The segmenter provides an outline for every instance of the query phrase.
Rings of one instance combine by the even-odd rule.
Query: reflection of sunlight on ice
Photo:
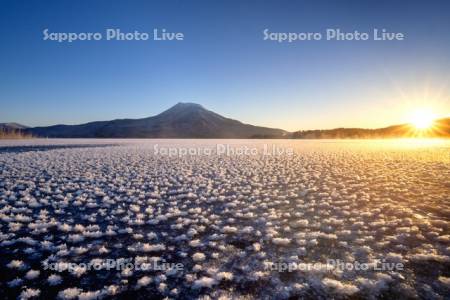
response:
[[[449,145],[449,140],[443,139],[437,139],[417,138],[412,138],[408,139],[396,139],[391,142],[399,145],[403,145],[407,147],[431,147],[438,146]]]

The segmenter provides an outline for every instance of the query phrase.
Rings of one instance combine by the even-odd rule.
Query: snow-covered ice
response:
[[[253,140],[44,140],[0,141],[0,266],[0,297],[19,299],[98,299],[115,297],[191,299],[202,297],[233,299],[241,296],[249,299],[322,298],[405,298],[448,299],[450,292],[450,142],[437,140],[335,141]],[[154,153],[155,143],[162,147],[189,147],[214,149],[217,144],[261,149],[266,145],[295,149],[292,155],[202,155],[168,156]],[[109,259],[122,263],[133,262],[150,268],[104,268]],[[340,268],[330,265],[330,259],[353,265],[364,263],[369,269]],[[281,270],[277,266],[297,264],[295,269]],[[379,268],[379,261],[391,267],[400,265],[404,268]],[[169,267],[151,268],[166,262]]]

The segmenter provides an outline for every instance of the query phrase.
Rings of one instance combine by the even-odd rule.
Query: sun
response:
[[[425,108],[421,108],[415,110],[411,112],[409,120],[410,120],[411,125],[415,127],[418,130],[424,130],[428,129],[432,127],[436,116],[432,111],[433,110]]]

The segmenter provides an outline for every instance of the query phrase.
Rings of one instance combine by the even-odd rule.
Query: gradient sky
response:
[[[259,0],[195,1],[191,0],[131,1],[104,0],[56,1],[0,0],[0,122],[17,122],[31,126],[62,123],[73,124],[96,120],[145,117],[154,115],[178,102],[196,102],[215,112],[249,123],[291,130],[340,127],[377,127],[404,122],[408,111],[418,106],[430,106],[441,116],[450,114],[450,1],[313,1]],[[129,41],[100,41],[65,43],[43,41],[42,31],[46,28],[53,32],[103,32],[107,28],[119,28],[123,31],[152,31],[155,27],[184,33],[186,39],[181,42]],[[281,44],[262,40],[265,27],[275,32],[322,32],[327,28],[340,28],[345,31],[371,31],[376,28],[405,33],[406,41],[373,41],[309,41]]]

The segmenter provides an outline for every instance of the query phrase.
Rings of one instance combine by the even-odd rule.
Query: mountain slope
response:
[[[0,123],[0,130],[5,130],[9,131],[16,130],[22,130],[28,128],[27,126],[20,124],[12,122],[8,123]]]
[[[387,138],[422,137],[450,137],[450,118],[435,120],[433,127],[428,130],[420,131],[415,130],[411,125],[407,124],[389,126],[389,127],[374,129],[348,128],[339,128],[327,130],[314,130],[298,131],[293,133],[291,137],[298,139],[323,139],[362,138],[360,139],[369,138]]]
[[[28,127],[17,123],[0,123],[0,139],[14,139],[31,138],[32,136],[28,133],[24,133],[24,130]]]
[[[276,129],[249,125],[232,119],[226,118],[211,111],[207,110],[200,105],[191,103],[179,103],[171,108],[155,116],[141,119],[120,119],[109,121],[92,122],[78,125],[57,125],[45,127],[37,127],[26,130],[36,136],[58,138],[258,138],[277,138],[285,136],[288,133],[280,129]]]

